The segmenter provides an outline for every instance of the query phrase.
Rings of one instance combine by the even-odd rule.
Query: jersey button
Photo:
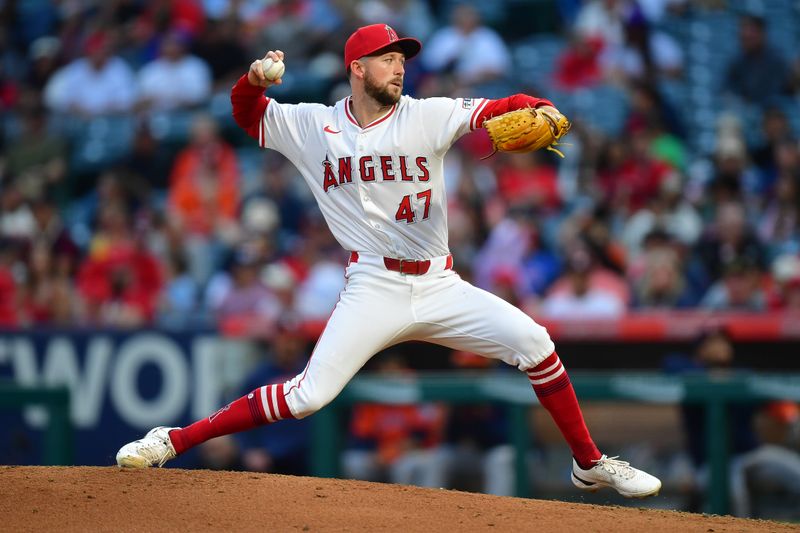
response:
[[[375,222],[374,221],[373,226],[374,228],[379,229],[381,228],[381,225],[379,223]]]
[[[368,202],[370,201],[370,198],[368,196],[364,196],[363,199],[363,201]]]

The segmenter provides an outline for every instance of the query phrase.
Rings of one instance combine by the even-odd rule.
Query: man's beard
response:
[[[396,96],[388,91],[390,84],[388,83],[383,87],[381,87],[377,84],[369,73],[365,73],[364,84],[365,93],[383,106],[390,106],[395,104],[399,101],[402,90]]]

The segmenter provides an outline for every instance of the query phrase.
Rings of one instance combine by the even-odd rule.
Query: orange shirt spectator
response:
[[[170,188],[168,202],[170,213],[185,230],[198,234],[212,235],[220,222],[236,220],[239,202],[239,172],[235,151],[218,136],[215,123],[209,117],[201,117],[195,120],[192,130],[192,142],[178,154],[170,178]]]
[[[352,434],[358,439],[375,445],[381,464],[391,464],[399,458],[407,451],[418,448],[432,448],[441,442],[444,423],[444,413],[441,407],[434,405],[405,405],[359,404],[354,408],[352,422]]]

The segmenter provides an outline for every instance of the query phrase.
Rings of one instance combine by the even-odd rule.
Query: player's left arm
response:
[[[513,110],[528,108],[550,109],[555,110],[551,101],[522,94],[516,94],[511,96],[495,100],[480,98],[449,98],[437,97],[419,100],[420,120],[424,137],[435,153],[443,153],[462,136],[481,127],[486,120],[494,116],[498,116]]]
[[[490,118],[515,110],[529,108],[543,108],[550,107],[557,112],[553,103],[549,99],[538,98],[524,94],[519,93],[508,97],[494,100],[486,100],[484,105],[478,110],[476,118],[473,121],[473,130],[482,127],[484,121]]]

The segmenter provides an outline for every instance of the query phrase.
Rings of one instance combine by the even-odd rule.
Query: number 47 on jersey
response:
[[[425,201],[421,220],[425,220],[429,218],[432,192],[431,188],[417,193],[414,195],[405,195],[400,202],[398,209],[395,216],[397,221],[404,221],[409,224],[417,221],[417,214],[412,207],[411,200],[412,196],[416,196],[417,200]]]

